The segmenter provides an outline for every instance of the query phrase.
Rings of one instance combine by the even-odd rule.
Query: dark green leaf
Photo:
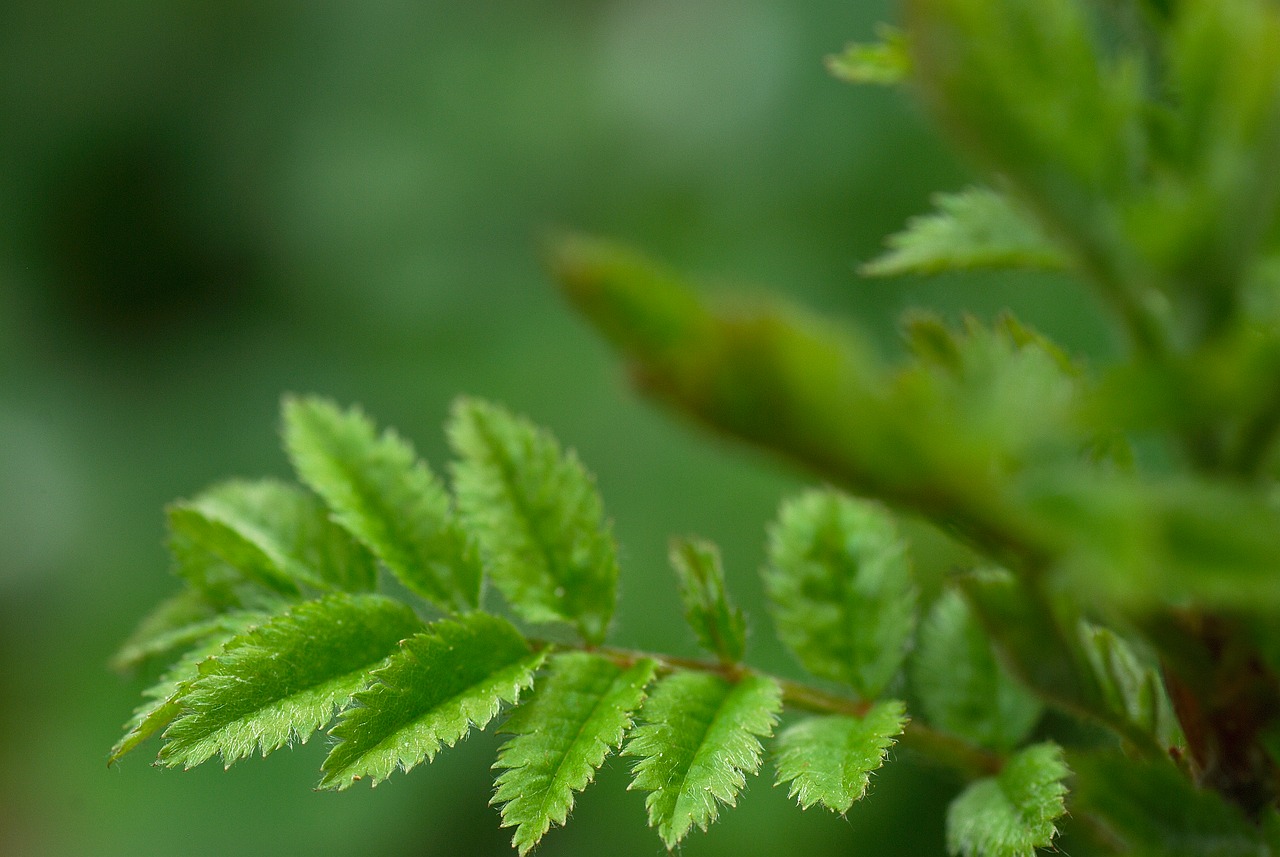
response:
[[[896,737],[901,734],[907,722],[904,703],[888,701],[875,705],[861,718],[839,715],[808,718],[784,731],[780,737],[777,754],[778,784],[789,783],[789,796],[797,799],[803,809],[819,803],[841,815],[866,794],[872,772],[881,766]]]
[[[1143,661],[1126,640],[1108,629],[1082,622],[1080,628],[1082,647],[1090,663],[1104,702],[1119,717],[1126,718],[1136,729],[1148,734],[1159,746],[1168,749],[1184,745],[1181,731],[1157,666]]]
[[[742,611],[729,602],[725,588],[724,573],[718,549],[713,543],[698,539],[677,539],[672,541],[669,553],[670,561],[677,574],[686,619],[703,646],[726,663],[736,663],[742,659],[745,649],[746,622]]]

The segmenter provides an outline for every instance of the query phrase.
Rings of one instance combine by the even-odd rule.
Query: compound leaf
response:
[[[1057,832],[1055,821],[1065,813],[1064,799],[1067,791],[1063,781],[1070,773],[1064,761],[1062,749],[1050,741],[1029,747],[1010,758],[998,775],[974,781],[950,805],[946,818],[947,844],[949,853],[963,857],[1033,857],[1037,848],[1049,846]]]
[[[539,679],[535,692],[500,728],[515,736],[501,747],[495,768],[500,770],[492,803],[502,805],[503,826],[516,828],[512,843],[523,856],[537,844],[553,824],[563,825],[574,803],[574,793],[585,789],[608,754],[618,747],[632,724],[632,714],[644,699],[644,690],[653,678],[656,663],[644,659],[625,670],[606,658],[586,653],[563,653],[552,658],[546,677]]]
[[[878,506],[828,490],[809,492],[783,504],[777,522],[770,528],[768,565],[764,578],[780,637],[805,668],[817,676],[848,684],[867,700],[878,695],[901,666],[915,623],[916,593],[904,545],[891,518]]]
[[[897,701],[885,701],[874,706],[862,717],[836,715],[808,718],[785,730],[780,736],[777,755],[778,784],[789,783],[789,797],[796,798],[803,809],[819,803],[841,815],[866,794],[872,772],[881,766],[889,749],[903,730],[907,721],[904,703]]]
[[[726,663],[735,663],[741,660],[745,651],[746,622],[742,611],[729,602],[725,588],[724,573],[718,548],[711,542],[699,539],[674,539],[671,544],[669,555],[671,564],[676,571],[686,620],[703,646]]]
[[[366,775],[376,786],[398,768],[407,771],[425,759],[432,760],[442,745],[452,746],[475,726],[482,729],[497,715],[502,702],[516,703],[522,689],[528,687],[545,654],[531,654],[526,641],[510,623],[490,614],[472,613],[459,618],[439,621],[405,641],[384,667],[376,670],[366,688],[354,694],[354,705],[346,709],[330,734],[338,740],[323,765],[322,788],[344,789]]]
[[[1062,269],[1067,263],[1066,257],[1030,217],[1019,209],[1005,196],[989,188],[975,187],[955,194],[936,194],[932,200],[936,212],[910,219],[905,230],[887,238],[888,252],[861,266],[860,271],[865,276],[894,276],[906,274],[932,274],[961,270],[1003,268]]]
[[[482,573],[475,551],[456,522],[446,489],[405,440],[389,430],[379,435],[373,423],[358,409],[343,411],[329,401],[316,398],[288,398],[283,405],[285,445],[299,477],[325,500],[337,522],[367,546],[406,587],[447,612],[472,609],[478,606]]]
[[[532,624],[563,621],[574,625],[587,642],[602,643],[614,608],[618,572],[616,549],[593,479],[573,452],[563,452],[552,434],[494,404],[465,398],[455,404],[448,430],[449,440],[459,458],[454,467],[454,483],[460,511],[480,545],[492,578],[516,612]]]
[[[980,745],[1003,751],[1012,750],[1026,737],[1039,719],[1043,709],[1038,699],[1014,680],[997,660],[989,638],[959,593],[949,590],[936,601],[920,630],[918,648],[912,660],[912,679],[925,717],[932,726]]]
[[[422,629],[422,623],[408,606],[378,595],[337,595],[304,603],[228,642],[222,652],[203,662],[195,679],[182,699],[183,713],[167,730],[160,760],[169,765],[190,768],[220,753],[226,766],[259,750],[265,755],[295,740],[304,741],[332,718],[336,709],[368,682],[368,672],[396,650],[397,643]]]
[[[671,849],[696,825],[705,830],[718,816],[720,802],[733,806],[748,774],[757,772],[761,762],[760,737],[770,735],[781,706],[781,691],[775,680],[751,674],[735,684],[707,673],[677,672],[659,683],[639,713],[643,723],[634,730],[623,754],[638,757],[631,787],[651,791],[646,800],[650,826],[655,827],[667,847]]]

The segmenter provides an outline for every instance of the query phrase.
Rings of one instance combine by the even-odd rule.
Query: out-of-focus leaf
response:
[[[878,42],[848,44],[841,53],[827,57],[827,70],[834,76],[849,83],[862,84],[894,85],[903,83],[909,78],[911,71],[911,60],[904,34],[898,28],[883,24],[877,27]]]

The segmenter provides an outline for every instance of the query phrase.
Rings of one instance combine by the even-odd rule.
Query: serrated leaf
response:
[[[285,595],[298,595],[301,585],[323,591],[338,589],[357,591],[371,589],[376,579],[376,569],[369,554],[329,520],[321,503],[300,488],[273,480],[246,481],[234,479],[211,488],[191,500],[172,505],[169,512],[171,529],[252,579]]]
[[[769,564],[763,575],[780,638],[806,669],[818,676],[847,684],[868,700],[878,695],[901,666],[915,623],[916,594],[904,545],[891,518],[880,507],[830,490],[812,491],[784,503],[769,536]]]
[[[482,729],[496,716],[503,702],[515,704],[522,689],[529,687],[545,653],[531,654],[525,640],[509,622],[490,614],[476,613],[434,623],[424,632],[406,639],[385,666],[374,672],[368,686],[354,695],[354,704],[345,710],[330,734],[338,741],[323,764],[322,788],[344,789],[366,776],[376,785],[399,768],[407,772],[424,759],[431,760],[442,746],[452,746],[474,727]]]
[[[449,441],[460,459],[454,466],[454,484],[460,512],[479,543],[493,581],[520,616],[531,623],[567,622],[575,626],[587,642],[602,643],[614,609],[618,571],[615,546],[594,481],[573,452],[563,452],[553,435],[493,404],[462,398],[455,404],[448,430]]]
[[[1053,743],[1043,743],[1029,747],[1010,758],[998,775],[973,782],[949,806],[946,822],[948,852],[963,857],[1034,857],[1036,849],[1049,846],[1057,832],[1055,821],[1065,813],[1064,799],[1067,791],[1063,781],[1070,773],[1064,761],[1062,749]]]
[[[257,751],[264,755],[296,740],[305,741],[332,718],[336,709],[367,683],[369,672],[396,650],[398,642],[422,630],[423,624],[405,604],[379,596],[336,595],[304,603],[227,642],[222,652],[200,664],[199,673],[181,700],[183,712],[165,732],[166,743],[158,756],[165,764],[190,768],[220,754],[226,766]]]
[[[827,69],[833,76],[850,83],[863,84],[895,85],[906,81],[911,71],[911,59],[903,32],[895,27],[883,24],[877,27],[878,42],[869,44],[861,43],[850,44],[839,54],[828,57],[826,63]]]
[[[419,460],[408,442],[389,430],[379,435],[373,423],[358,409],[341,410],[326,399],[287,399],[283,405],[285,445],[299,477],[322,497],[333,513],[334,519],[368,547],[406,587],[447,612],[474,609],[479,603],[482,571],[472,546],[457,524],[446,489],[423,461]]]
[[[135,709],[133,716],[125,726],[125,733],[112,749],[108,758],[108,765],[112,764],[173,721],[182,711],[183,699],[198,676],[200,664],[220,650],[226,642],[257,622],[265,621],[268,617],[264,614],[245,611],[224,616],[221,629],[205,638],[200,644],[187,652],[165,672],[154,685],[143,692],[146,701]]]
[[[1137,729],[1151,736],[1158,745],[1167,750],[1184,744],[1182,733],[1162,679],[1156,667],[1142,661],[1129,643],[1109,629],[1083,622],[1080,626],[1081,646],[1092,669],[1104,702],[1117,716],[1125,718]]]
[[[874,706],[862,717],[837,715],[808,718],[785,730],[780,736],[777,753],[778,784],[789,783],[789,797],[796,798],[804,810],[819,803],[842,815],[867,792],[872,772],[881,767],[889,749],[902,732],[908,720],[903,702],[885,701]]]
[[[512,842],[522,856],[537,844],[553,824],[563,825],[574,803],[574,793],[585,789],[608,754],[618,747],[632,724],[632,714],[644,698],[644,690],[653,678],[656,663],[645,659],[625,670],[604,657],[585,653],[563,653],[552,658],[546,676],[538,679],[536,689],[499,730],[516,735],[502,746],[494,768],[502,771],[497,778],[493,804],[502,804],[503,827],[517,827]]]
[[[733,806],[748,774],[755,774],[761,763],[760,737],[769,737],[781,706],[781,690],[772,679],[752,674],[735,684],[708,673],[677,672],[659,683],[639,713],[642,724],[634,730],[623,754],[638,757],[631,787],[651,791],[646,800],[650,826],[655,827],[668,849],[673,848],[695,824],[703,830],[718,817],[719,803]]]
[[[996,657],[989,639],[959,593],[949,590],[936,601],[920,629],[918,647],[912,661],[911,675],[926,721],[935,728],[983,746],[1003,751],[1011,750],[1024,740],[1041,716],[1043,708],[1038,699],[1010,676]]]
[[[1005,196],[989,188],[976,187],[954,194],[936,194],[932,199],[935,212],[911,219],[904,230],[886,239],[888,251],[859,268],[864,276],[880,277],[919,274],[925,275],[962,270],[1010,268],[1057,270],[1066,267],[1067,257],[1043,232],[1031,217],[1016,206]]]
[[[719,551],[715,544],[701,539],[673,539],[669,552],[670,561],[676,572],[686,620],[703,646],[726,663],[738,663],[745,653],[746,621],[742,611],[730,603],[726,593],[723,569]]]

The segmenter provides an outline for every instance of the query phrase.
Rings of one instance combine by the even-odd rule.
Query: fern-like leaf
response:
[[[423,624],[405,604],[379,596],[334,595],[318,601],[306,602],[228,642],[223,652],[201,663],[198,676],[182,700],[183,714],[170,725],[159,759],[169,765],[190,768],[220,753],[226,766],[259,750],[265,755],[295,740],[305,741],[332,718],[335,710],[368,682],[368,672],[390,655],[400,641],[422,630]]]
[[[454,481],[460,511],[478,540],[492,578],[514,609],[529,623],[564,622],[574,625],[587,642],[602,643],[614,608],[618,571],[615,547],[593,479],[572,452],[564,453],[552,434],[494,404],[464,398],[456,403],[447,434],[460,460],[455,464]]]
[[[405,641],[384,667],[374,672],[368,686],[354,695],[354,706],[347,708],[330,734],[338,740],[323,765],[322,788],[345,789],[362,777],[370,777],[375,786],[398,768],[407,771],[425,759],[432,760],[442,745],[452,746],[475,726],[482,729],[497,715],[502,702],[516,703],[521,690],[529,686],[545,653],[531,654],[526,641],[509,622],[486,613],[471,613],[454,620],[443,620]]]
[[[583,653],[564,653],[553,658],[545,678],[540,678],[532,697],[513,713],[500,730],[516,735],[501,747],[495,768],[503,770],[497,778],[493,804],[502,804],[503,826],[516,828],[512,843],[523,856],[541,840],[552,824],[563,825],[574,803],[574,793],[585,789],[608,754],[618,747],[632,724],[632,714],[642,701],[645,689],[654,676],[655,663],[645,659],[625,670],[604,657]]]
[[[770,534],[766,584],[780,637],[806,669],[818,676],[848,684],[867,700],[878,695],[902,664],[915,622],[916,594],[904,545],[890,517],[880,507],[827,490],[810,492],[784,504]]]
[[[1031,746],[1011,758],[997,776],[980,779],[968,786],[950,805],[946,821],[948,851],[962,857],[1034,857],[1036,849],[1049,846],[1057,832],[1055,821],[1065,813],[1064,800],[1067,790],[1063,782],[1069,773],[1060,747],[1050,742]]]
[[[406,587],[447,612],[474,609],[479,603],[482,572],[473,548],[456,522],[448,495],[442,484],[405,440],[389,430],[379,435],[372,421],[356,408],[344,411],[324,399],[286,399],[283,410],[285,445],[300,479],[316,491],[333,511],[335,520],[363,542]]]
[[[651,791],[646,800],[650,826],[655,827],[667,847],[673,849],[695,824],[703,830],[718,817],[719,803],[733,806],[748,774],[755,774],[761,763],[760,737],[770,736],[781,705],[781,691],[776,682],[763,676],[747,676],[735,684],[706,673],[677,672],[659,683],[639,713],[643,724],[635,729],[623,754],[638,757],[631,787]]]
[[[780,737],[777,756],[778,784],[789,783],[789,797],[796,798],[803,809],[819,803],[842,815],[867,792],[872,772],[881,766],[889,749],[903,730],[908,719],[902,701],[885,701],[874,706],[861,718],[839,715],[808,718],[785,730]]]
[[[719,551],[713,543],[698,539],[677,539],[672,542],[669,554],[671,563],[677,574],[686,619],[702,645],[723,662],[732,664],[741,661],[745,651],[746,622],[743,613],[729,601],[725,586],[724,574]]]
[[[1043,709],[1038,699],[1014,680],[996,658],[989,639],[959,593],[948,591],[936,601],[920,630],[918,647],[911,664],[911,674],[925,719],[934,727],[986,747],[1004,751],[1012,750],[1025,738],[1039,719]]]

